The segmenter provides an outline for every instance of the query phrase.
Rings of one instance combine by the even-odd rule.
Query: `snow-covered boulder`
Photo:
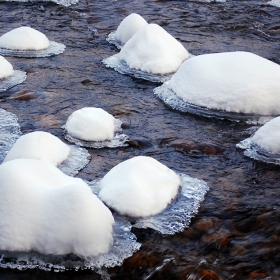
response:
[[[70,147],[64,143],[57,137],[47,132],[39,131],[35,131],[37,132],[32,132],[24,135],[19,138],[16,142],[12,148],[8,153],[4,160],[4,162],[16,159],[24,158],[27,159],[37,159],[44,160],[48,161],[57,166],[66,160],[69,155],[70,151]]]
[[[100,190],[99,197],[109,206],[116,210],[120,213],[135,217],[144,217],[156,214],[165,209],[177,195],[180,183],[180,178],[175,172],[151,157],[139,156],[120,163],[109,171],[100,182],[101,192]]]
[[[124,61],[131,68],[150,73],[159,74],[171,73],[176,71],[183,61],[189,57],[188,51],[183,46],[183,45],[161,27],[156,24],[148,24],[136,32],[130,40],[126,43],[117,56],[119,60]]]
[[[23,26],[18,28],[17,28],[10,31],[6,33],[0,37],[0,47],[3,48],[17,50],[40,50],[48,48],[50,44],[48,38],[42,33],[30,27]]]
[[[3,163],[0,167],[0,249],[11,251],[28,251],[33,250],[45,254],[65,254],[74,253],[85,257],[90,256],[95,256],[108,251],[113,242],[112,233],[112,227],[114,220],[111,213],[108,209],[92,192],[90,187],[80,179],[67,176],[60,171],[50,163],[45,161],[30,159],[18,159]]]
[[[66,122],[65,129],[70,136],[87,141],[100,141],[109,140],[114,138],[115,126],[115,118],[110,114],[100,108],[90,107],[86,107],[73,112],[69,117]]]
[[[276,115],[280,114],[280,66],[277,64],[252,53],[246,52],[230,52],[226,53],[209,54],[197,56],[185,61],[171,79],[161,86],[155,89],[155,93],[167,103],[172,101],[168,97],[167,91],[170,91],[170,97],[173,94],[183,102],[204,108],[229,112],[262,115]]]
[[[2,79],[12,75],[14,71],[13,72],[13,67],[4,57],[0,55],[0,79]]]
[[[126,44],[127,42],[139,29],[148,24],[146,20],[141,16],[139,14],[133,13],[128,16],[122,20],[115,33],[115,39],[122,45]]]

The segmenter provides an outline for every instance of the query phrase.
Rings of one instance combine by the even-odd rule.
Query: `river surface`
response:
[[[171,110],[152,94],[156,84],[120,74],[102,65],[102,60],[118,52],[116,48],[105,41],[107,35],[116,28],[123,18],[133,12],[140,13],[147,21],[159,24],[180,41],[193,55],[241,50],[255,53],[280,64],[280,8],[271,6],[264,1],[230,1],[223,3],[204,3],[184,1],[123,0],[115,1],[81,0],[78,4],[67,8],[53,3],[44,2],[22,3],[0,1],[0,34],[22,25],[28,25],[46,34],[50,40],[63,43],[67,46],[65,53],[49,58],[38,58],[34,59],[7,57],[16,69],[27,71],[27,81],[0,94],[0,107],[17,115],[23,133],[39,130],[48,131],[63,140],[62,128],[72,111],[88,106],[100,107],[130,125],[125,132],[131,138],[130,146],[126,148],[89,150],[92,160],[77,176],[87,180],[101,178],[115,165],[134,156],[141,155],[151,156],[175,170],[206,181],[210,189],[188,229],[172,236],[164,236],[152,230],[133,229],[138,241],[142,243],[141,249],[125,261],[123,265],[107,270],[112,279],[268,279],[280,279],[280,167],[255,161],[245,157],[242,151],[234,147],[238,142],[250,136],[257,128],[249,124],[204,118]],[[22,271],[7,269],[0,269],[0,280],[29,279],[101,279],[94,271],[69,271],[60,273],[31,270]]]

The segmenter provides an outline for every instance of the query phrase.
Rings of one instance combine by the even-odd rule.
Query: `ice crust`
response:
[[[172,92],[182,101],[187,104],[184,108],[194,107],[226,112],[251,115],[263,115],[267,116],[280,114],[280,109],[278,105],[280,98],[280,66],[268,60],[254,54],[246,52],[232,52],[228,53],[222,53],[202,55],[194,57],[184,62],[172,78],[161,86],[155,89],[155,94],[168,103],[174,99],[171,94],[171,100],[168,100],[167,92]]]
[[[237,148],[245,149],[244,153],[245,155],[254,159],[270,163],[280,164],[280,116],[271,120],[257,130],[251,137],[244,140],[237,144]]]
[[[39,0],[39,1],[37,0],[7,0],[7,2],[42,2],[40,1],[44,2],[53,2],[59,5],[61,5],[67,7],[72,6],[70,5],[76,4],[80,1],[76,0]]]
[[[119,48],[120,48],[127,43],[127,42],[139,29],[148,24],[146,20],[141,16],[139,14],[133,13],[128,16],[122,20],[122,21],[115,32],[110,33],[107,39],[108,42],[114,44]]]
[[[6,91],[7,90],[12,87],[21,83],[25,81],[27,77],[26,72],[18,70],[14,70],[12,74],[6,78],[1,79],[0,82],[0,92]]]
[[[70,153],[70,147],[64,143],[57,137],[47,132],[41,131],[36,131],[24,135],[19,138],[11,149],[8,153],[4,160],[6,162],[11,160],[23,158],[28,159],[36,159],[45,160],[50,162],[56,166],[60,164],[67,159]]]
[[[163,75],[172,73],[176,71],[183,61],[189,57],[188,51],[183,46],[183,45],[161,27],[156,24],[148,24],[137,31],[132,37],[123,47],[119,53],[103,61],[106,66],[113,68],[118,72],[133,75],[136,73],[135,77],[139,77],[139,71],[144,78],[146,73],[150,74],[146,78],[148,81],[151,74],[158,75]],[[156,81],[160,82],[160,78]]]
[[[4,57],[0,56],[0,79],[7,78],[7,77],[12,75],[13,73],[13,67]]]
[[[42,33],[37,30],[30,27],[24,26],[17,28],[10,31],[4,34],[0,37],[0,47],[3,48],[15,50],[40,50],[45,49],[49,47],[49,41],[47,37]]]
[[[0,162],[1,164],[8,152],[12,147],[16,141],[21,135],[20,126],[19,127],[17,116],[5,110],[0,108],[0,117],[1,121],[0,126]]]
[[[80,179],[67,176],[60,171],[50,163],[42,160],[26,159],[17,159],[0,164],[0,196],[1,200],[0,207],[1,218],[0,223],[0,249],[10,251],[20,251],[27,252],[33,250],[45,254],[53,254],[57,255],[73,253],[85,257],[91,257],[100,254],[107,253],[110,247],[113,243],[112,233],[114,220],[111,213],[108,209],[92,192],[90,187]]]
[[[99,196],[107,205],[120,213],[134,217],[144,217],[156,214],[162,211],[176,197],[180,183],[179,177],[170,169],[156,160],[150,157],[138,156],[125,161],[112,168],[104,177],[100,182],[101,192],[100,190]]]

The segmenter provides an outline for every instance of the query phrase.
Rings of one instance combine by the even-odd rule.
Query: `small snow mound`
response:
[[[271,120],[257,130],[251,137],[246,139],[242,141],[236,145],[238,148],[245,149],[244,153],[245,155],[254,159],[270,163],[280,164],[280,116]]]
[[[63,255],[73,253],[80,256],[87,257],[92,257],[101,254],[107,253],[113,243],[112,228],[114,220],[110,211],[92,192],[89,186],[80,179],[67,176],[50,163],[45,161],[29,159],[17,159],[0,164],[0,199],[1,197],[0,210],[1,217],[0,224],[0,249],[5,251],[20,251],[27,252],[32,250],[45,254]]]
[[[113,139],[114,135],[114,131],[115,125],[114,126],[115,119],[112,115],[100,108],[90,107],[86,107],[73,112],[69,117],[66,122],[65,129],[68,133],[70,135],[75,138],[87,141],[100,141],[109,140]]]
[[[273,0],[268,2],[267,3],[267,4],[277,7],[279,7],[280,9],[280,0]]]
[[[49,41],[47,37],[42,33],[30,27],[23,26],[18,28],[17,28],[10,31],[6,33],[0,37],[0,47],[3,48],[17,50],[40,50],[45,49],[49,47]]]
[[[280,66],[270,61],[252,53],[244,52],[233,52],[229,53],[222,53],[202,55],[194,57],[184,62],[178,70],[173,76],[170,81],[167,81],[163,86],[156,89],[157,95],[160,95],[159,91],[171,91],[184,102],[192,106],[233,113],[255,115],[266,115],[264,116],[277,115],[280,113],[280,107],[277,105],[280,101]]]
[[[103,61],[108,67],[111,67],[120,72],[126,72],[126,68],[142,71],[145,76],[145,73],[160,75],[169,74],[175,72],[185,59],[186,60],[189,56],[188,51],[172,36],[157,24],[148,24],[137,31],[132,37],[123,47],[119,53],[113,56],[116,59],[112,61],[112,57]],[[125,74],[133,74],[133,72],[129,71]],[[127,64],[127,67],[122,66]]]
[[[209,189],[206,183],[202,180],[190,177],[184,174],[180,174],[181,184],[181,189],[177,200],[173,202],[170,206],[160,213],[154,216],[141,219],[137,220],[134,227],[141,228],[151,228],[163,234],[174,234],[182,231],[190,225],[191,219],[198,211],[200,204],[204,199],[206,193]]]
[[[17,117],[13,114],[5,110],[0,108],[0,117],[1,121],[0,126],[0,162],[1,164],[3,160],[8,152],[14,144],[21,134],[20,128]]]
[[[122,20],[122,21],[115,32],[110,33],[107,39],[108,42],[111,43],[115,44],[118,48],[120,48],[127,43],[127,42],[139,29],[148,24],[146,20],[141,16],[139,14],[133,13],[128,16]]]
[[[175,172],[151,157],[139,156],[120,163],[109,171],[100,182],[101,192],[100,190],[99,197],[109,206],[116,210],[120,213],[134,217],[144,217],[157,214],[167,207],[177,195],[180,182],[179,176],[175,174]]]
[[[28,159],[36,159],[45,160],[50,162],[56,166],[60,164],[67,159],[70,153],[70,147],[64,143],[57,137],[47,132],[40,131],[36,131],[24,135],[19,138],[11,149],[8,153],[4,160],[6,162],[11,160],[23,158]]]

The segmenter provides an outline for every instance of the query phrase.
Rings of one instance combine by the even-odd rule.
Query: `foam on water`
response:
[[[67,175],[72,176],[74,176],[89,163],[91,157],[87,150],[83,148],[72,145],[70,145],[70,153],[67,159],[60,165],[58,167],[61,171]]]
[[[119,59],[117,55],[114,55],[102,61],[106,66],[107,67],[113,68],[113,69],[121,74],[125,74],[136,78],[147,80],[153,82],[159,83],[163,83],[166,81],[170,80],[170,79],[174,73],[162,74],[157,74],[145,72],[135,69],[129,67],[125,61]]]
[[[219,110],[215,110],[203,107],[186,102],[175,94],[166,84],[161,85],[161,86],[154,89],[154,94],[159,98],[167,105],[171,107],[172,109],[193,114],[199,115],[204,117],[221,119],[225,119],[238,122],[243,121],[249,124],[263,124],[273,118],[273,116],[265,116],[249,114],[241,113],[236,113]]]
[[[76,138],[68,134],[66,130],[64,132],[64,136],[66,140],[78,146],[92,148],[96,148],[96,149],[108,147],[107,148],[125,147],[128,146],[127,141],[129,140],[128,136],[124,134],[120,134],[122,131],[121,127],[122,121],[115,119],[114,123],[115,127],[114,131],[115,135],[113,139],[109,140],[99,141],[87,141],[79,139]],[[65,126],[62,127],[65,128]]]
[[[66,47],[64,44],[58,43],[53,41],[49,41],[50,44],[48,48],[40,50],[18,50],[2,48],[0,46],[0,54],[4,56],[8,56],[25,57],[33,58],[36,57],[47,57],[57,55],[64,52]]]
[[[36,2],[34,3],[39,2],[53,2],[59,5],[61,5],[67,7],[72,6],[70,5],[76,4],[80,1],[76,0],[49,0],[51,1],[47,0],[42,0],[38,1],[34,0],[6,0],[8,2]]]
[[[21,83],[25,81],[27,77],[26,72],[18,70],[14,70],[12,75],[9,76],[5,78],[1,79],[0,80],[0,92],[5,91],[10,88]]]
[[[72,269],[76,270],[81,269],[93,269],[91,270],[102,269],[122,265],[124,260],[140,249],[141,244],[136,241],[136,236],[130,232],[131,228],[131,224],[121,217],[114,217],[115,223],[113,226],[113,236],[114,242],[108,253],[99,255],[91,258],[82,258],[74,254],[62,255],[46,255],[35,252],[16,252],[0,251],[0,268],[8,268],[21,270],[37,268],[46,271],[54,270],[56,272]]]
[[[5,110],[0,108],[0,117],[1,121],[0,126],[0,163],[2,163],[8,152],[12,147],[16,141],[21,135],[20,126],[19,127],[17,116]]]
[[[199,207],[205,196],[209,188],[205,181],[194,178],[184,174],[179,174],[181,182],[181,187],[178,195],[176,199],[164,210],[158,214],[144,218],[137,219],[133,227],[142,228],[151,228],[163,234],[174,234],[182,231],[189,226],[191,219],[198,211]],[[100,184],[99,185],[100,180],[95,180],[97,181],[92,181],[90,185],[95,195],[98,195],[101,189]]]
[[[273,0],[266,3],[269,4],[273,6],[278,7],[280,8],[280,0]]]

